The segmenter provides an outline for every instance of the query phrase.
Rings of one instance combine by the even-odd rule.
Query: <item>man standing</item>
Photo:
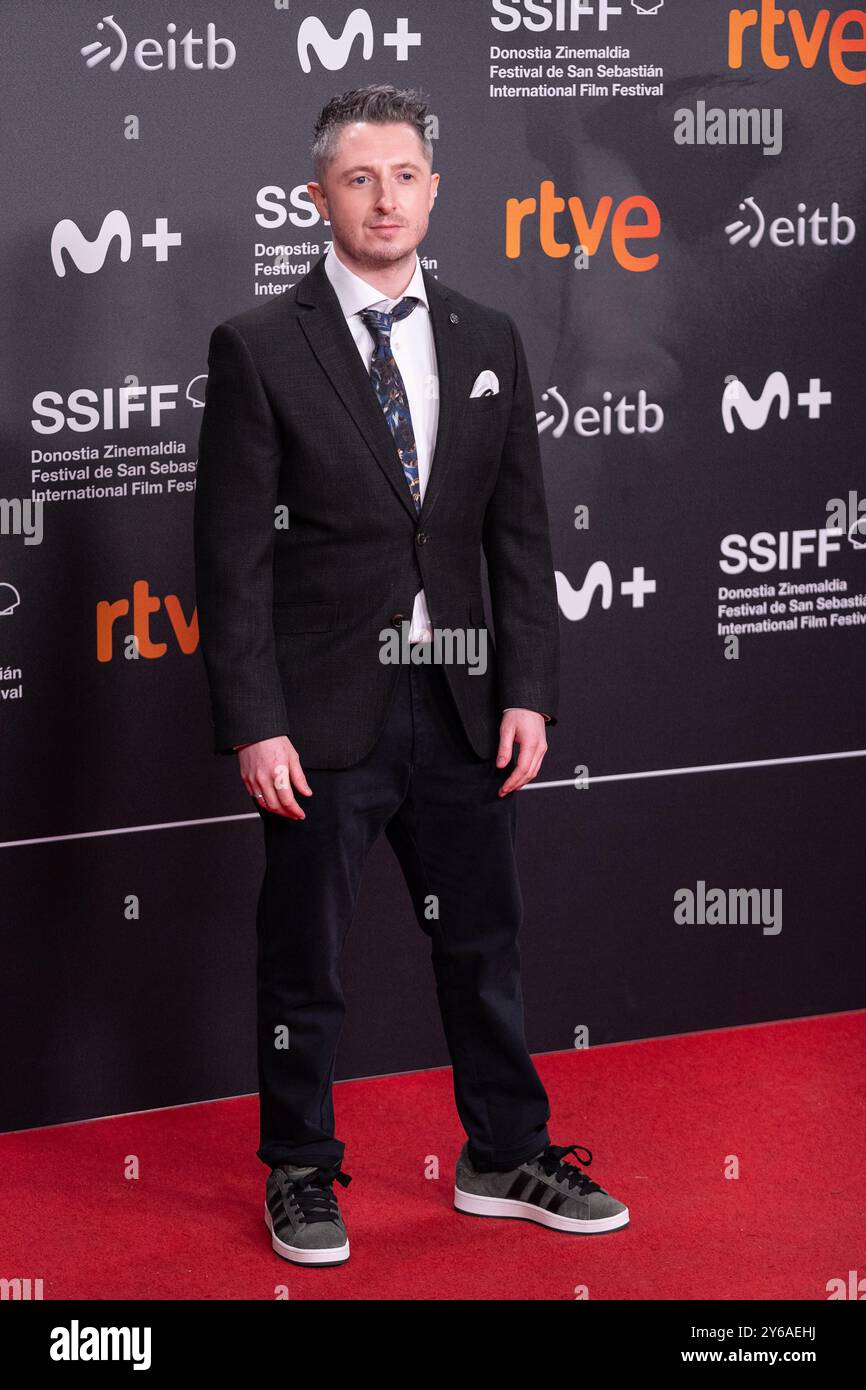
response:
[[[332,1184],[350,1181],[341,1168],[344,1145],[335,1136],[331,1085],[344,1008],[337,967],[370,847],[383,830],[400,860],[420,927],[428,934],[459,1115],[468,1137],[458,1160],[455,1206],[478,1215],[523,1216],[563,1230],[602,1232],[628,1223],[627,1211],[550,1142],[548,1100],[525,1044],[517,938],[522,906],[514,859],[517,790],[536,776],[546,751],[545,723],[555,724],[558,695],[558,614],[532,387],[522,342],[512,318],[442,285],[422,268],[417,254],[437,192],[425,103],[418,94],[376,84],[332,98],[316,122],[310,193],[333,235],[332,247],[291,290],[219,325],[212,334],[195,507],[195,558],[200,639],[211,691],[215,751],[238,755],[240,775],[262,818],[267,864],[257,912],[258,1057],[261,1129],[258,1155],[268,1168],[265,1215],[276,1253],[301,1264],[333,1264],[347,1260],[350,1247]],[[486,626],[481,587],[481,548],[487,561],[495,644]],[[441,633],[460,638],[442,659]]]

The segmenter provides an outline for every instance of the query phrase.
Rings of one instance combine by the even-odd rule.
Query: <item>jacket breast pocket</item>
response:
[[[483,413],[487,410],[493,409],[501,403],[501,393],[494,393],[490,395],[482,395],[471,397],[467,400],[466,406],[467,414],[473,414]]]
[[[324,632],[336,627],[339,608],[337,601],[321,601],[291,602],[275,601],[273,605],[273,628],[275,633],[287,633]]]

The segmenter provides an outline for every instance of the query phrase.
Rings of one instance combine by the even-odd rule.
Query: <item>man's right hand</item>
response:
[[[305,814],[293,795],[293,788],[305,795],[313,795],[301,765],[299,755],[288,737],[281,736],[239,746],[238,750],[239,770],[246,789],[259,806],[291,819],[305,820]]]

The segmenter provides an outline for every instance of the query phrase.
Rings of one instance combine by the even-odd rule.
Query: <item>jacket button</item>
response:
[[[429,538],[427,533],[420,531],[416,533],[416,544],[421,545],[426,544]]]
[[[404,621],[404,614],[399,612],[391,615],[391,620],[390,620],[393,625],[398,625]]]

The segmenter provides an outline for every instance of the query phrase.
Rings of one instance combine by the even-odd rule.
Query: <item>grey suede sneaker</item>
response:
[[[273,1249],[280,1256],[295,1263],[320,1266],[344,1263],[349,1257],[349,1241],[333,1189],[334,1179],[346,1187],[352,1179],[336,1166],[328,1168],[282,1164],[272,1169],[266,1182],[265,1222],[271,1232]]]
[[[608,1194],[576,1165],[565,1161],[566,1153],[578,1155],[579,1145],[548,1146],[538,1154],[506,1172],[482,1172],[475,1169],[469,1157],[467,1142],[461,1151],[457,1164],[454,1205],[458,1210],[476,1215],[525,1218],[558,1230],[584,1234],[608,1232],[628,1225],[629,1209]],[[591,1164],[592,1154],[585,1148],[583,1163]]]

